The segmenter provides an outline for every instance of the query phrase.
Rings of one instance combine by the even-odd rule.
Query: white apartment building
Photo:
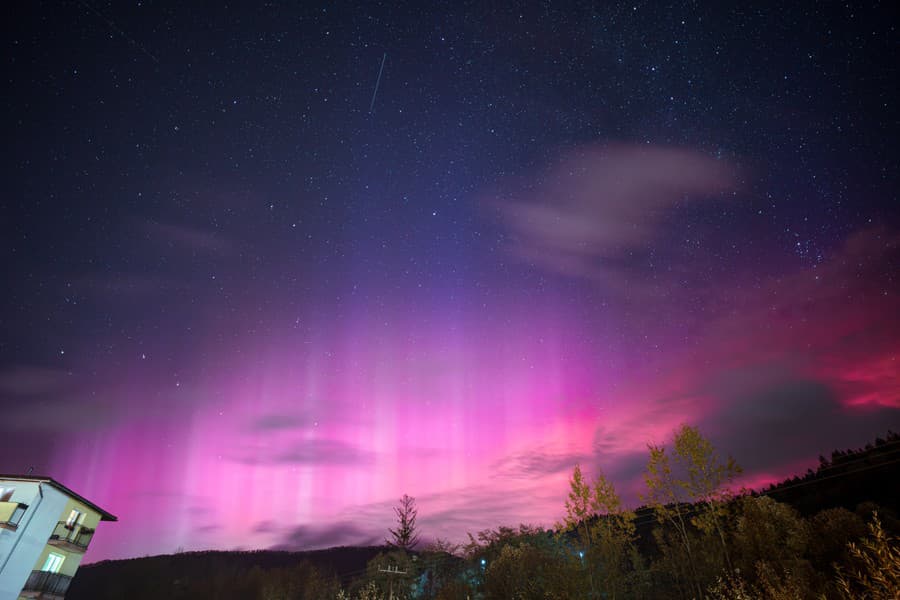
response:
[[[100,508],[49,477],[33,476],[0,475],[0,600],[37,599],[62,600],[100,521],[117,521],[116,517]]]

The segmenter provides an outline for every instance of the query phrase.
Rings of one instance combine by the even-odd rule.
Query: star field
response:
[[[153,2],[36,2],[14,8],[5,33],[4,192],[0,198],[0,243],[9,275],[0,306],[0,470],[46,472],[121,517],[92,547],[88,560],[203,548],[299,547],[380,540],[398,496],[415,495],[425,536],[451,537],[503,522],[552,523],[560,514],[568,472],[575,463],[603,467],[634,503],[646,442],[661,441],[681,422],[696,424],[745,467],[748,486],[804,470],[821,451],[864,443],[900,423],[898,146],[896,20],[886,3],[732,8],[715,3],[541,3],[508,9],[475,3],[216,6],[202,10]],[[308,543],[291,534],[298,528],[315,532]]]

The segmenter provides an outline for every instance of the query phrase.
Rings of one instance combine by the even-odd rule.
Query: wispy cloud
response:
[[[314,421],[306,415],[287,413],[273,414],[261,415],[250,422],[247,428],[250,433],[259,433],[307,428]]]
[[[500,476],[528,479],[538,479],[556,473],[571,471],[576,464],[582,464],[587,462],[592,458],[590,454],[580,452],[562,453],[557,453],[539,449],[509,455],[495,463],[491,468]]]
[[[495,202],[501,221],[508,229],[513,240],[509,250],[527,262],[560,274],[593,280],[618,288],[634,282],[628,254],[654,237],[674,207],[678,204],[705,199],[736,188],[736,173],[728,164],[691,150],[665,147],[614,144],[583,147],[564,157],[546,172],[525,183],[518,192],[503,193],[504,199]]]
[[[73,378],[71,373],[64,370],[32,365],[11,365],[0,370],[0,394],[14,396],[30,396],[51,393],[56,393],[71,385]]]
[[[374,453],[343,441],[330,439],[313,439],[304,441],[293,441],[271,447],[263,445],[247,446],[240,449],[237,454],[231,457],[234,461],[250,465],[271,464],[363,465],[371,463],[374,459]]]
[[[99,394],[87,391],[83,380],[69,371],[32,365],[13,365],[0,370],[0,399],[6,407],[5,418],[0,424],[0,431],[32,432],[77,432],[100,429],[106,426],[117,412],[116,407],[107,394]]]
[[[148,221],[143,224],[143,228],[148,239],[163,248],[178,252],[202,253],[210,256],[225,257],[234,253],[237,245],[221,233],[186,225]]]

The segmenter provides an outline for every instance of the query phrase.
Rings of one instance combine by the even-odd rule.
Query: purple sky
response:
[[[649,7],[524,11],[398,7],[391,15],[330,8],[224,9],[197,15],[182,9],[98,7],[105,18],[76,4],[58,10],[33,4],[21,9],[19,32],[7,36],[10,72],[5,129],[18,145],[3,166],[9,190],[0,225],[11,283],[3,299],[0,344],[0,471],[49,474],[120,517],[97,533],[87,561],[198,549],[308,548],[382,542],[392,521],[391,508],[404,492],[417,498],[422,536],[463,540],[467,532],[503,524],[552,524],[560,518],[572,467],[606,471],[632,506],[637,505],[648,442],[665,442],[680,423],[693,424],[747,469],[742,483],[757,486],[804,471],[833,448],[860,446],[900,424],[900,336],[896,89],[881,73],[887,21],[874,10],[848,24],[842,12],[730,15],[713,6],[649,12]],[[369,101],[384,51],[388,54],[372,112]],[[788,37],[775,23],[805,23],[804,31]],[[847,55],[861,71],[843,69]]]

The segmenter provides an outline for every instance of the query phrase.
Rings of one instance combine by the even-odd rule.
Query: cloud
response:
[[[514,199],[495,201],[501,221],[510,232],[514,241],[510,251],[530,263],[563,275],[600,281],[616,287],[627,285],[635,271],[629,260],[630,252],[644,244],[655,236],[666,216],[680,203],[711,197],[736,188],[735,172],[725,163],[690,150],[664,147],[616,144],[584,147],[564,157],[549,171],[527,183]]]
[[[658,355],[643,377],[637,374],[616,392],[627,400],[613,407],[595,429],[593,446],[599,466],[624,490],[640,488],[639,475],[646,461],[646,442],[670,443],[672,431],[682,422],[698,426],[722,452],[731,454],[750,476],[784,477],[815,463],[815,456],[838,447],[859,446],[900,425],[900,369],[896,368],[900,346],[900,313],[896,310],[897,284],[883,274],[896,272],[900,237],[894,232],[877,228],[855,232],[823,262],[812,268],[783,271],[748,286],[737,283],[712,289],[713,300],[728,299],[725,310],[706,312],[695,336]]]
[[[56,433],[73,433],[105,429],[112,420],[111,415],[113,408],[110,404],[86,396],[42,400],[5,410],[15,429],[21,431]]]
[[[177,281],[156,276],[121,273],[114,273],[84,277],[77,280],[76,290],[94,299],[102,300],[111,297],[118,299],[123,295],[136,300],[144,300],[150,296],[158,296],[189,287],[187,283]]]
[[[784,462],[786,458],[797,458],[847,445],[856,445],[900,423],[900,407],[873,406],[862,409],[850,409],[842,403],[837,393],[825,382],[787,371],[765,366],[734,371],[720,375],[707,391],[716,399],[712,409],[700,423],[701,430],[708,433],[718,447],[729,450],[746,469],[761,469]],[[822,442],[829,444],[829,448],[822,448]]]
[[[232,457],[234,461],[250,465],[307,464],[332,465],[362,465],[371,463],[374,459],[374,453],[339,440],[321,439],[315,439],[298,442],[291,442],[282,447],[271,448],[267,446],[246,446],[237,455]]]
[[[269,549],[274,550],[282,550],[293,551],[319,549],[338,546],[370,546],[384,544],[384,538],[376,535],[352,522],[346,521],[340,521],[325,525],[303,525],[292,528],[282,535],[280,541]]]
[[[520,485],[480,485],[451,490],[416,498],[419,511],[418,524],[432,536],[458,539],[463,531],[473,531],[505,525],[517,525],[521,523],[547,526],[562,512],[567,491],[566,484],[548,486],[546,478],[542,481],[524,482]],[[557,514],[547,512],[547,506],[559,507]]]
[[[510,455],[498,461],[492,466],[492,470],[500,476],[529,479],[537,479],[547,475],[563,472],[570,472],[576,464],[584,464],[590,460],[590,455],[576,452],[570,453],[554,453],[539,449],[523,452]]]
[[[109,395],[87,391],[84,380],[69,371],[32,365],[13,365],[0,370],[0,401],[5,407],[5,417],[0,424],[0,431],[23,433],[28,432],[73,433],[99,429],[106,426],[118,412]]]
[[[132,263],[140,265],[149,257],[162,254],[172,259],[183,260],[186,256],[212,259],[232,257],[238,252],[238,244],[221,233],[178,224],[133,220],[121,232],[124,247],[133,253]],[[181,291],[196,290],[198,286],[196,281],[178,276],[143,272],[105,272],[86,275],[76,279],[77,284],[73,291],[67,288],[62,293],[69,294],[75,292],[96,300],[119,299],[124,296],[138,300],[154,295],[154,302],[160,301],[160,297]]]
[[[298,429],[308,427],[313,420],[307,416],[286,413],[278,414],[274,413],[261,416],[252,421],[248,427],[249,431],[254,433]]]
[[[148,221],[142,225],[149,240],[153,241],[162,247],[176,251],[188,251],[192,253],[200,253],[217,257],[224,257],[232,255],[236,249],[235,244],[220,233],[189,226],[153,221]]]
[[[257,522],[252,528],[252,533],[256,534],[260,534],[271,533],[276,532],[282,529],[276,522],[268,520]]]
[[[72,376],[70,372],[64,370],[31,365],[11,365],[0,370],[0,393],[4,396],[31,396],[58,392],[71,384]]]

